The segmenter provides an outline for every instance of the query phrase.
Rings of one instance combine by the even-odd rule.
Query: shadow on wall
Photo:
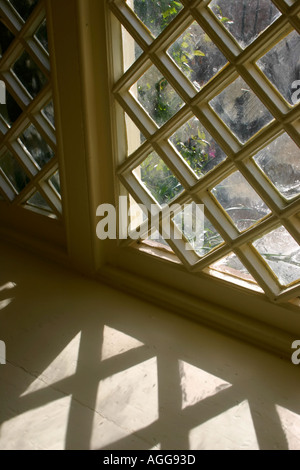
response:
[[[7,344],[7,365],[0,368],[0,449],[132,449],[281,449],[296,448],[299,444],[300,409],[299,396],[299,378],[296,368],[265,353],[172,315],[157,308],[65,271],[38,262],[31,265],[30,273],[19,275],[17,294],[13,302],[8,302],[6,289],[0,291],[5,307],[0,310],[1,333]]]

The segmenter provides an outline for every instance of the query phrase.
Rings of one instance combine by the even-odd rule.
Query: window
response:
[[[25,175],[22,186],[16,188],[5,165],[0,171],[0,234],[78,269],[82,272],[210,325],[290,356],[290,347],[299,329],[299,193],[298,189],[300,108],[297,103],[298,57],[293,55],[298,43],[300,4],[289,0],[226,2],[188,0],[155,2],[157,7],[171,6],[160,15],[161,21],[147,23],[147,12],[138,10],[133,0],[77,0],[39,0],[30,14],[18,12],[17,2],[2,1],[1,10],[11,42],[0,61],[0,77],[21,111],[13,124],[8,121],[6,108],[1,108],[1,131],[0,157],[15,161]],[[162,212],[169,201],[183,204],[202,203],[205,207],[205,240],[188,253],[180,240],[147,239],[151,227],[142,212],[131,213],[131,227],[140,231],[140,240],[97,240],[97,207],[101,204],[116,204],[119,195],[125,195],[134,211],[141,202],[148,208],[154,202]],[[41,89],[35,93],[18,72],[19,61],[27,62],[28,58],[41,73]],[[27,141],[33,137],[44,142],[47,158],[42,163]],[[250,10],[254,14],[252,30],[237,27],[237,17],[246,20]],[[189,234],[183,226],[180,212],[173,217],[173,225],[189,240]],[[36,199],[38,193],[47,204],[47,208]],[[286,60],[294,64],[284,73]],[[160,191],[163,179],[167,183],[164,191]],[[124,221],[121,213],[120,229]]]
[[[120,194],[128,193],[133,210],[138,202],[146,206],[149,214],[152,204],[157,204],[164,218],[163,206],[171,201],[180,204],[204,204],[205,218],[202,242],[191,251],[185,250],[185,244],[171,238],[167,247],[161,236],[157,244],[150,240],[142,241],[151,231],[160,230],[161,226],[152,227],[143,214],[135,217],[134,228],[140,224],[141,240],[137,243],[129,239],[124,243],[184,265],[187,270],[221,278],[260,293],[277,302],[292,301],[299,296],[300,262],[298,219],[300,187],[300,171],[299,100],[296,96],[300,78],[299,47],[299,6],[297,2],[263,0],[257,1],[154,1],[108,1],[112,16],[112,34],[114,45],[114,75],[115,123],[119,144],[116,148],[117,158],[116,170],[120,184]],[[172,220],[188,241],[193,242],[181,222],[182,214],[178,213]],[[123,55],[116,53],[123,43]]]
[[[37,0],[19,1],[15,0],[1,2],[1,11],[0,32],[1,36],[0,63],[0,78],[6,90],[4,103],[0,105],[0,132],[1,136],[0,153],[0,193],[3,199],[11,205],[26,208],[51,218],[60,218],[62,211],[58,162],[56,154],[56,143],[54,110],[50,72],[50,64],[45,3]]]

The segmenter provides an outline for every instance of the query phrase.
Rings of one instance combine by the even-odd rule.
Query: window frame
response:
[[[118,182],[115,177],[116,165],[114,157],[122,145],[122,138],[116,135],[115,104],[110,92],[117,72],[110,51],[116,56],[120,53],[118,37],[112,35],[111,12],[107,3],[93,0],[47,0],[47,16],[56,124],[58,155],[61,178],[64,219],[61,223],[50,221],[36,214],[25,214],[17,223],[14,218],[19,209],[8,210],[0,200],[0,211],[4,226],[0,231],[2,238],[13,236],[18,242],[75,268],[87,275],[137,296],[212,327],[288,357],[293,340],[300,335],[300,313],[297,307],[285,302],[280,304],[262,294],[250,292],[240,285],[229,284],[225,279],[213,278],[205,273],[193,273],[180,264],[173,264],[166,254],[159,258],[152,255],[156,247],[145,248],[141,245],[138,249],[111,240],[99,241],[96,236],[96,208],[103,203],[115,204],[119,193]],[[15,235],[16,228],[24,232]],[[41,241],[46,234],[48,243]],[[36,236],[33,238],[32,222]]]

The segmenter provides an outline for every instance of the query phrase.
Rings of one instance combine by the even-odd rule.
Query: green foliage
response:
[[[141,180],[160,205],[168,204],[173,199],[182,191],[182,187],[177,179],[159,156],[154,152],[152,152],[141,165]]]
[[[173,0],[134,0],[134,10],[137,15],[154,36],[157,37],[174,18],[182,8],[182,4],[180,2]]]

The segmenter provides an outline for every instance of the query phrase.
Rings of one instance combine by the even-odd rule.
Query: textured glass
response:
[[[202,177],[226,159],[226,155],[220,147],[196,117],[194,117],[176,131],[170,139],[170,141],[176,149],[193,170],[199,179]]]
[[[193,84],[198,91],[221,70],[227,62],[227,60],[210,38],[202,29],[197,22],[194,22],[175,42],[168,50],[168,53],[183,73]]]
[[[297,82],[300,78],[299,72],[300,64],[299,56],[300,44],[300,36],[295,30],[285,38],[274,46],[270,51],[257,61],[258,65],[269,80],[281,94],[289,104],[294,105],[298,102]]]
[[[61,193],[60,178],[59,171],[57,171],[49,180],[51,184],[55,189],[60,196]]]
[[[26,187],[30,180],[20,164],[17,161],[10,152],[6,152],[0,159],[0,168],[1,168],[18,194]]]
[[[50,146],[44,140],[34,126],[31,124],[20,136],[19,138],[38,165],[40,169],[51,160],[54,155],[54,153]]]
[[[188,206],[185,210],[189,210],[192,215],[191,220],[193,227],[189,223],[186,225],[185,215],[183,211],[177,214],[174,218],[174,222],[179,229],[190,243],[192,247],[196,253],[199,257],[203,257],[213,250],[219,246],[224,243],[224,240],[207,218],[204,216],[202,221],[198,221],[199,226],[200,230],[195,233],[196,221],[194,221],[195,214],[195,210],[193,210],[193,206],[195,203]]]
[[[271,212],[266,205],[250,185],[240,172],[235,172],[214,188],[212,192],[221,205],[233,221],[240,232],[247,230],[249,228],[265,217]]]
[[[50,211],[52,210],[42,195],[38,192],[36,192],[27,202],[27,204],[45,210]]]
[[[149,30],[154,37],[157,37],[170,23],[176,16],[183,6],[182,6],[181,2],[173,0],[137,0],[126,0],[127,5],[130,6],[138,17]]]
[[[134,174],[138,180],[140,180],[143,184],[161,206],[168,204],[171,201],[183,191],[183,187],[178,180],[164,162],[158,155],[156,152],[152,152],[141,165],[134,170]]]
[[[19,14],[23,19],[25,22],[29,17],[30,15],[33,11],[39,0],[9,0],[12,5],[14,8]]]
[[[23,54],[19,58],[13,65],[12,69],[15,74],[33,99],[42,89],[46,83],[47,79],[27,52],[23,52]]]
[[[253,158],[257,164],[283,196],[287,199],[291,199],[300,193],[300,149],[289,136],[286,132],[263,149]]]
[[[281,285],[286,286],[300,279],[300,248],[298,244],[284,227],[280,227],[257,240],[253,245],[264,259],[277,277]]]
[[[35,34],[35,36],[38,41],[47,52],[49,52],[48,42],[47,27],[46,18],[41,24],[37,30]]]
[[[124,27],[122,25],[122,33],[123,55],[123,60],[124,72],[126,72],[131,66],[140,56],[143,52],[141,48],[132,37]]]
[[[6,104],[0,104],[0,114],[9,127],[15,122],[22,112],[22,110],[11,95],[6,88]]]
[[[209,267],[220,272],[231,275],[244,280],[256,283],[255,279],[252,276],[240,260],[234,253],[230,253],[229,255],[219,260]]]
[[[239,77],[212,100],[210,101],[210,105],[223,121],[242,143],[245,143],[265,126],[273,120],[273,117],[267,109],[252,91],[251,89],[241,77]]]
[[[0,60],[12,42],[15,36],[13,34],[4,24],[0,19],[0,39],[1,37],[0,44]]]
[[[131,94],[135,97],[158,126],[162,125],[170,119],[184,104],[182,100],[155,66],[151,66],[143,76],[138,80],[137,84],[133,85],[130,90]]]
[[[281,15],[279,11],[272,2],[271,0],[212,0],[209,5],[209,6],[218,19],[232,35],[243,49],[250,44],[265,30]]]
[[[49,104],[42,109],[42,113],[46,118],[52,125],[54,128],[55,126],[55,121],[54,112],[53,101],[51,100]]]

